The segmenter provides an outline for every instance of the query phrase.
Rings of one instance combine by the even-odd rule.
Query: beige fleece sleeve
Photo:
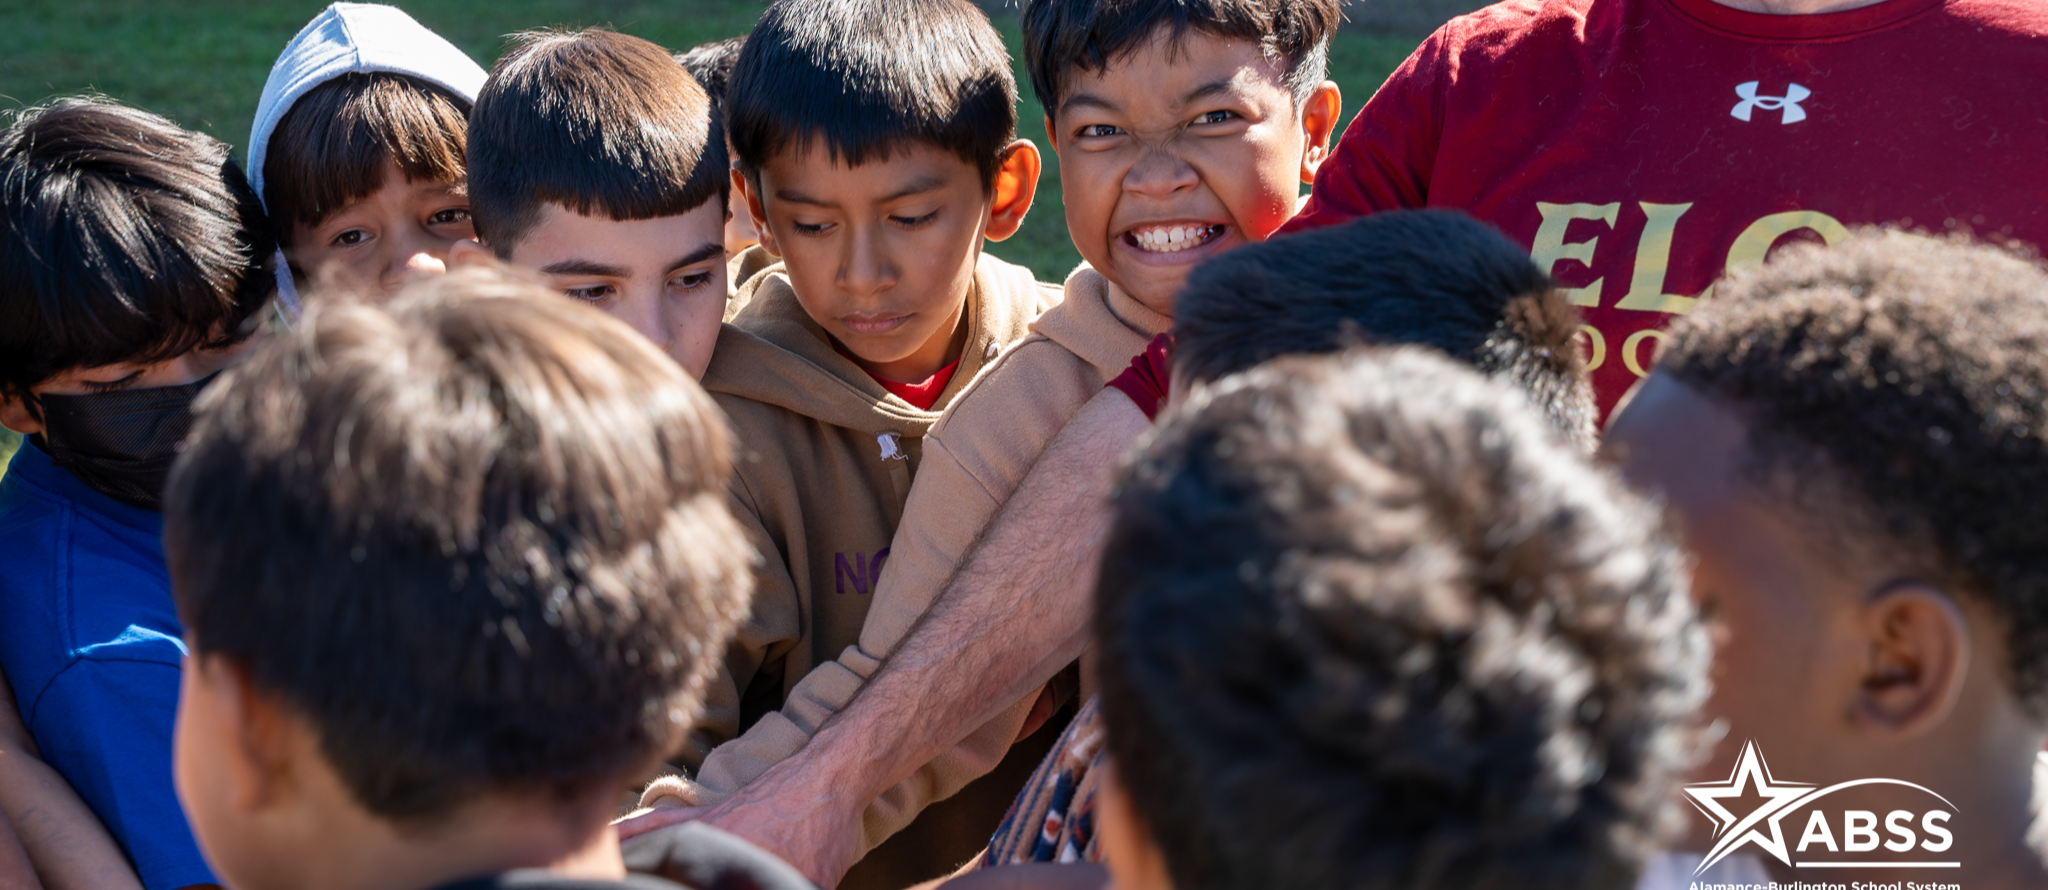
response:
[[[1099,388],[1061,366],[1079,361],[1058,345],[1041,339],[1020,344],[1001,364],[1024,364],[999,377],[993,368],[924,440],[922,460],[857,646],[847,648],[836,661],[818,665],[791,690],[780,712],[765,716],[739,738],[713,751],[699,775],[699,800],[715,804],[800,749],[832,715],[844,708],[936,600],[979,536],[1061,426]],[[1027,697],[879,798],[863,814],[862,853],[899,831],[930,803],[947,798],[998,764],[1027,719],[1034,697]],[[957,428],[966,453],[955,452],[948,430]]]

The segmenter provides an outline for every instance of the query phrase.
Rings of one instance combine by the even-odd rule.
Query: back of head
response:
[[[771,5],[750,33],[732,75],[725,112],[740,169],[752,175],[784,149],[806,150],[819,139],[831,157],[851,166],[886,157],[903,143],[922,140],[975,165],[990,184],[1016,131],[1016,91],[1007,50],[985,14],[966,0],[779,0]]]
[[[1714,299],[1674,324],[1654,368],[1731,409],[1748,428],[1744,469],[1763,490],[1804,516],[1825,541],[1846,545],[1844,557],[1888,562],[1901,575],[1970,595],[1989,605],[2007,628],[2015,694],[2038,715],[2048,714],[2048,505],[2039,494],[2048,488],[2048,274],[2032,261],[1988,246],[1881,231],[1864,231],[1831,248],[1792,248],[1717,285]]]
[[[467,270],[413,284],[386,306],[342,302],[316,309],[296,330],[227,374],[201,398],[195,428],[166,493],[166,549],[181,616],[197,656],[220,656],[245,669],[253,687],[280,700],[318,732],[323,753],[359,804],[387,820],[432,820],[485,792],[585,800],[595,785],[626,780],[680,742],[750,590],[749,551],[723,500],[730,448],[721,415],[681,367],[618,321],[493,270]]]
[[[1172,412],[1122,477],[1098,585],[1095,630],[1108,743],[1120,780],[1180,889],[1292,887],[1615,890],[1629,887],[1667,813],[1670,784],[1688,764],[1690,714],[1704,701],[1710,646],[1689,601],[1682,558],[1651,508],[1553,437],[1518,393],[1422,349],[1405,348],[1281,359],[1195,392]]]
[[[225,346],[246,337],[245,324],[268,300],[275,285],[267,267],[277,243],[259,202],[223,142],[184,129],[154,114],[98,100],[69,99],[23,110],[0,136],[0,310],[0,389],[16,396],[66,370],[125,362],[148,363],[176,357],[194,348]]]
[[[1333,352],[1355,343],[1424,345],[1522,388],[1561,433],[1590,449],[1595,439],[1595,410],[1578,344],[1579,316],[1525,251],[1492,228],[1454,210],[1382,212],[1337,226],[1272,239],[1224,253],[1194,269],[1175,303],[1175,367],[1190,382],[1213,381],[1282,355]]]
[[[675,56],[677,62],[697,80],[707,93],[714,107],[721,111],[738,58],[747,38],[743,35],[702,44]]]
[[[330,79],[302,95],[279,120],[264,158],[264,203],[284,233],[295,223],[310,228],[349,203],[371,195],[383,186],[388,164],[410,180],[462,183],[466,175],[465,144],[469,103],[448,89],[411,76],[388,72],[353,72]]]
[[[666,51],[646,40],[602,29],[521,34],[494,67],[470,115],[468,140],[470,200],[477,233],[502,258],[537,222],[544,204],[557,204],[579,215],[638,220],[681,215],[715,199],[723,203],[730,185],[724,138],[707,92]]]
[[[1176,41],[1191,29],[1219,37],[1256,40],[1268,58],[1284,62],[1284,80],[1299,105],[1326,78],[1328,45],[1342,21],[1341,0],[1021,0],[1026,66],[1039,103],[1052,115],[1064,94],[1062,88],[1071,70],[1098,71],[1143,46],[1163,29]]]

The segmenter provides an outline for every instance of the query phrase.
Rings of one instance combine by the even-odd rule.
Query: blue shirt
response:
[[[217,881],[202,858],[173,790],[172,741],[184,650],[161,545],[162,514],[127,505],[90,489],[31,442],[24,441],[0,482],[0,658],[25,722],[47,762],[68,780],[127,852],[147,890],[168,890]]]

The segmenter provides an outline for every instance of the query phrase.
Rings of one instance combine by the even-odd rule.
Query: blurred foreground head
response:
[[[411,284],[386,306],[339,302],[313,310],[298,328],[227,375],[200,400],[195,431],[170,481],[165,548],[194,663],[186,673],[177,755],[181,792],[202,846],[228,882],[245,888],[288,884],[289,846],[265,831],[291,820],[246,790],[268,748],[248,741],[266,719],[307,740],[317,759],[274,752],[304,779],[289,787],[339,787],[350,819],[441,830],[493,805],[534,805],[588,832],[601,832],[622,787],[680,743],[700,703],[702,687],[748,599],[751,555],[723,500],[731,450],[722,416],[682,368],[622,323],[495,269],[474,269]]]
[[[1145,871],[1181,890],[1278,887],[1627,889],[1666,820],[1671,783],[1690,761],[1690,716],[1705,696],[1709,647],[1688,599],[1682,558],[1650,507],[1563,442],[1516,388],[1417,347],[1280,359],[1196,390],[1172,412],[1121,480],[1098,588],[1095,634],[1101,657],[1102,707],[1117,779],[1105,805],[1104,843],[1120,885],[1151,886]]]

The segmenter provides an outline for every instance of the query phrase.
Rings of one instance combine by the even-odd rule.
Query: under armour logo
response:
[[[1790,124],[1802,121],[1807,117],[1800,103],[1811,96],[1810,90],[1796,83],[1789,83],[1785,96],[1758,96],[1759,81],[1751,81],[1737,85],[1735,91],[1742,100],[1730,112],[1733,117],[1743,121],[1751,121],[1753,110],[1775,111],[1783,109],[1781,124]]]

